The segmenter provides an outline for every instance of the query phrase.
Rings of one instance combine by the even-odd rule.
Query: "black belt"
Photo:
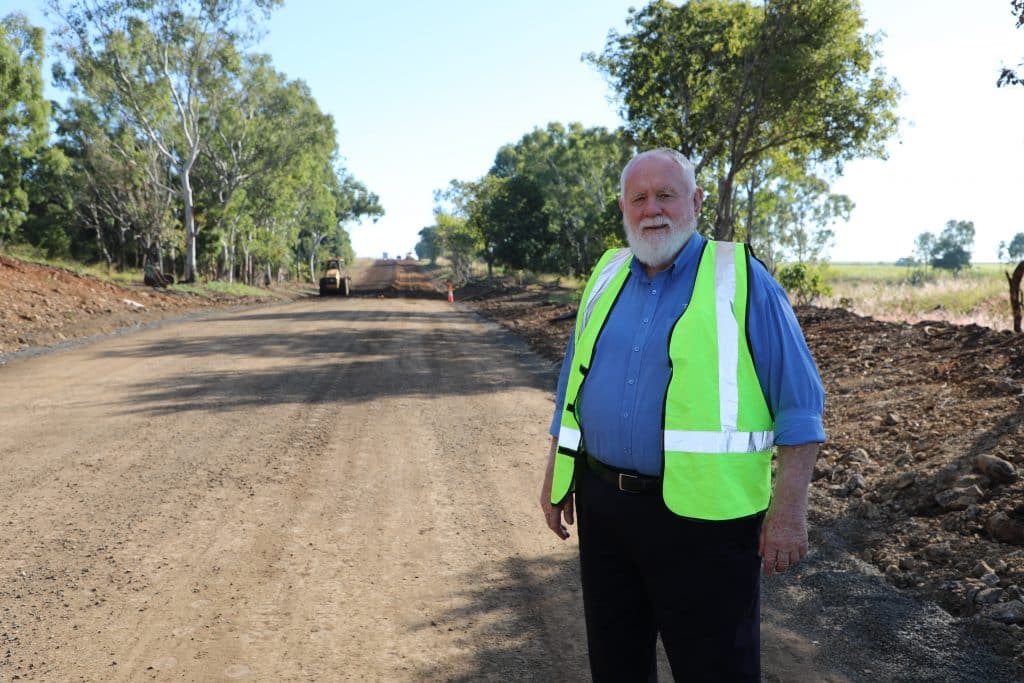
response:
[[[589,470],[621,491],[642,494],[651,494],[661,490],[661,477],[652,476],[618,470],[610,467],[593,458],[590,454],[586,454],[586,464]]]

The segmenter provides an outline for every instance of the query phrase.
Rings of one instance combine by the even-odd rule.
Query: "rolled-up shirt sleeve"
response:
[[[823,443],[826,439],[822,420],[824,409],[824,388],[818,371],[786,293],[758,261],[753,261],[750,271],[748,331],[754,361],[759,380],[773,416],[775,441],[776,445],[799,445],[807,443]]]
[[[572,355],[574,351],[574,335],[570,333],[567,343],[556,391],[554,412],[550,428],[550,434],[554,437],[558,436],[560,429],[561,420]]]

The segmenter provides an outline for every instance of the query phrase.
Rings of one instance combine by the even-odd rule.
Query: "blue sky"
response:
[[[486,173],[498,147],[554,120],[612,127],[621,124],[612,93],[598,72],[580,60],[581,53],[602,50],[609,29],[624,30],[629,3],[609,0],[523,0],[506,3],[461,0],[327,3],[292,0],[274,13],[259,49],[271,54],[278,70],[306,81],[323,109],[334,116],[346,168],[380,196],[387,214],[375,224],[349,226],[358,255],[375,256],[412,251],[419,229],[432,223],[433,192],[454,179],[472,180]],[[1024,30],[1015,30],[1008,0],[861,0],[869,31],[884,31],[882,64],[906,91],[898,112],[906,121],[886,160],[851,162],[833,190],[848,194],[857,205],[849,222],[836,224],[837,242],[830,255],[838,261],[891,261],[912,252],[914,238],[922,231],[939,232],[948,219],[974,220],[977,231],[974,261],[995,261],[998,242],[1024,230],[1022,163],[1024,156],[1024,87],[995,89],[999,67],[1024,61]],[[28,3],[0,0],[0,15],[20,8],[39,24],[51,28],[41,15],[42,0]]]

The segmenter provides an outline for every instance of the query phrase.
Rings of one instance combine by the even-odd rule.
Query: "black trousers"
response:
[[[759,571],[758,540],[763,514],[718,523],[680,518],[665,507],[660,493],[636,494],[623,492],[586,469],[584,458],[577,458],[576,494],[582,585],[591,672],[595,683],[656,680],[655,651],[659,632],[676,681],[742,682],[760,681],[759,621]]]

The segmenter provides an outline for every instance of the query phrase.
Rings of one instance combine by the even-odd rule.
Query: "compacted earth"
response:
[[[869,319],[844,310],[803,307],[796,310],[827,390],[826,430],[829,438],[816,465],[811,494],[812,543],[823,553],[840,552],[854,563],[842,565],[889,585],[898,596],[934,607],[1011,662],[1024,667],[1024,456],[1024,357],[1024,337],[973,325],[958,326],[937,320],[910,324]],[[190,317],[253,301],[228,298],[215,299],[143,287],[121,287],[58,270],[0,256],[0,365],[16,356],[94,336]],[[576,309],[559,288],[480,282],[455,289],[455,306],[469,308],[523,337],[555,374]],[[413,263],[379,262],[353,275],[356,296],[445,296],[444,287]],[[268,299],[313,297],[314,288],[268,289]]]

